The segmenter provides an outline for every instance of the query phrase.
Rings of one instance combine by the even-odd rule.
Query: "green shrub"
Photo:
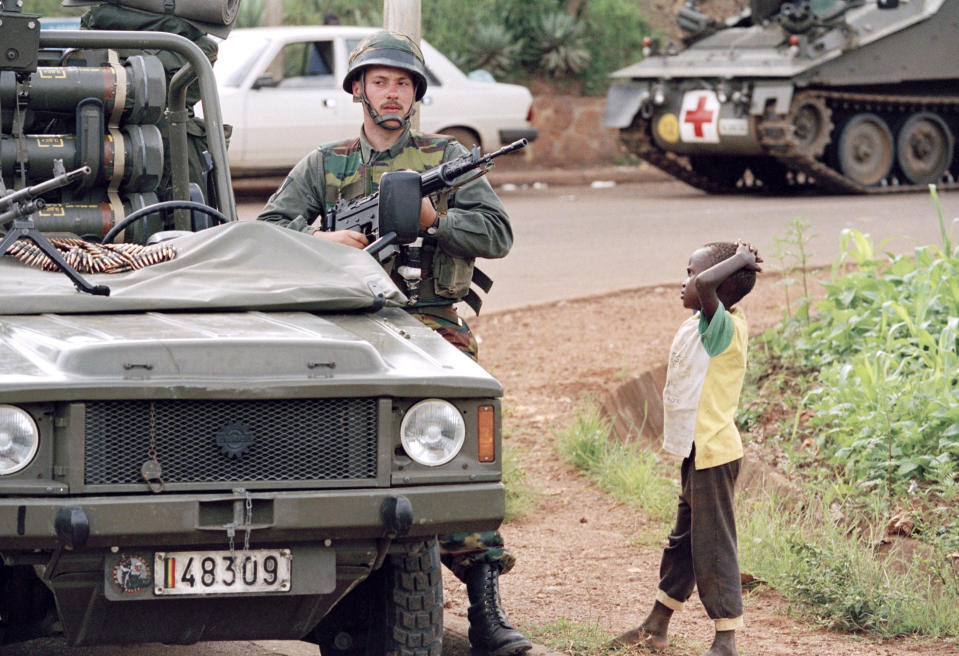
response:
[[[335,14],[339,23],[345,25],[383,25],[382,11],[383,5],[382,0],[283,0],[283,18],[284,24],[296,25],[323,24],[326,14]],[[244,4],[250,0],[243,0]]]
[[[22,8],[23,13],[37,14],[47,17],[56,17],[79,16],[83,14],[89,7],[61,7],[61,0],[26,0]]]
[[[884,526],[882,510],[842,507],[851,516],[842,522],[834,521],[840,510],[822,489],[811,488],[805,491],[802,504],[787,505],[768,498],[761,498],[738,504],[737,517],[741,569],[775,589],[787,599],[800,605],[802,614],[813,617],[829,628],[889,637],[916,633],[933,636],[956,635],[959,631],[959,610],[948,600],[956,593],[955,580],[944,586],[930,577],[930,565],[919,561],[903,563],[903,571],[892,571],[874,551],[876,532],[882,532]],[[868,527],[864,530],[850,529],[850,523]]]
[[[643,38],[652,34],[652,29],[640,13],[637,3],[618,0],[592,0],[586,4],[585,12],[586,30],[585,46],[589,53],[589,61],[580,73],[579,78],[583,84],[583,92],[589,95],[603,94],[609,86],[610,74],[642,59]]]
[[[868,488],[881,488],[889,492],[913,483],[949,483],[943,472],[953,471],[959,460],[959,259],[951,250],[951,242],[935,195],[944,248],[918,245],[910,256],[880,253],[884,245],[875,246],[867,235],[852,229],[844,231],[825,298],[816,304],[815,318],[785,319],[779,336],[770,342],[777,357],[817,376],[819,384],[807,394],[802,403],[813,414],[809,422],[822,453],[850,479]]]
[[[959,261],[932,247],[916,248],[912,257],[891,256],[881,264],[867,236],[848,230],[843,237],[843,254],[849,246],[858,265],[856,271],[833,277],[813,322],[802,325],[788,323],[784,328],[791,336],[780,343],[782,357],[796,360],[804,369],[818,371],[820,385],[808,393],[804,404],[815,413],[810,425],[818,431],[818,442],[824,453],[843,467],[852,479],[870,484],[902,485],[913,479],[929,480],[936,469],[959,458],[959,348]]]
[[[537,23],[530,39],[530,48],[535,53],[537,70],[550,76],[560,78],[573,76],[583,70],[589,61],[590,53],[584,46],[583,39],[585,24],[573,16],[560,12],[543,15]]]

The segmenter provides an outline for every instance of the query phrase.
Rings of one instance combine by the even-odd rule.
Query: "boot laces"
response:
[[[498,587],[498,578],[497,574],[494,570],[490,569],[486,576],[487,576],[484,587],[484,613],[489,619],[506,628],[512,628],[509,623],[501,604],[501,600]]]

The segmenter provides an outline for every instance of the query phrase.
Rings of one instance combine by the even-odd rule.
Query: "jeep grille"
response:
[[[191,400],[90,402],[86,403],[84,477],[86,485],[111,485],[142,484],[141,467],[151,456],[151,432],[164,483],[188,483],[266,481],[329,481],[377,478],[377,401],[373,399],[300,399],[254,401]]]

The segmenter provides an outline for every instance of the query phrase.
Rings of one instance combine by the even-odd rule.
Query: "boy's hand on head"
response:
[[[744,264],[743,268],[761,273],[762,269],[758,264],[764,261],[758,254],[758,250],[753,246],[747,242],[739,239],[736,255],[743,259]]]

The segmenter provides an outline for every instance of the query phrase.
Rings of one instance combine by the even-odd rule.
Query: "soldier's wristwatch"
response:
[[[433,223],[425,229],[426,234],[430,236],[434,236],[437,234],[439,226],[439,217],[437,216]]]

